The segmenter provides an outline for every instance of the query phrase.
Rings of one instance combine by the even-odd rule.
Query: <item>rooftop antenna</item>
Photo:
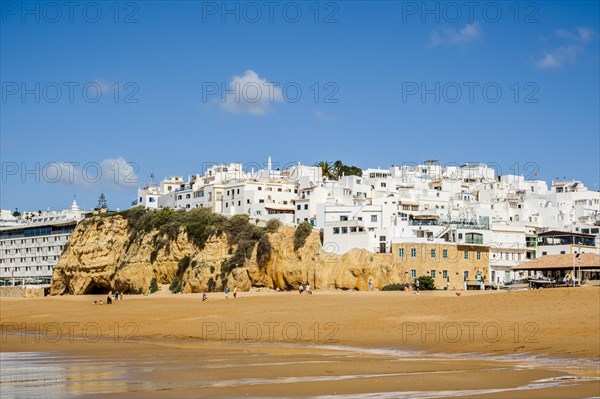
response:
[[[146,182],[146,185],[147,187],[152,186],[156,186],[155,176],[152,166],[150,169],[150,173]]]

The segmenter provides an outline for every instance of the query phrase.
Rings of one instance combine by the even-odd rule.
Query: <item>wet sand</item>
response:
[[[293,293],[240,293],[236,299],[225,299],[223,294],[209,294],[209,300],[202,303],[200,295],[129,296],[111,305],[92,305],[100,296],[0,300],[0,321],[2,325],[2,393],[27,392],[34,398],[37,391],[57,393],[55,397],[266,397],[401,397],[430,398],[457,396],[480,398],[575,398],[600,396],[600,289],[586,287],[512,292],[467,292],[458,297],[452,292],[426,292],[419,294],[399,292],[318,292],[310,296]]]

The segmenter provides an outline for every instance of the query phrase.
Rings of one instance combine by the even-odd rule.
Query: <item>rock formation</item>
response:
[[[181,292],[223,291],[225,285],[242,291],[257,287],[294,289],[308,281],[316,289],[348,289],[365,290],[370,277],[376,288],[391,284],[405,282],[405,272],[394,266],[391,254],[374,254],[364,250],[355,249],[341,256],[323,252],[318,232],[312,232],[301,249],[294,250],[294,227],[281,226],[276,232],[267,234],[270,250],[266,260],[257,263],[257,244],[252,248],[250,256],[240,265],[231,266],[230,260],[235,252],[237,243],[231,243],[226,233],[211,235],[201,249],[189,239],[187,232],[181,227],[171,240],[161,236],[159,230],[153,229],[140,236],[133,236],[128,228],[128,220],[119,215],[104,217],[92,217],[81,222],[75,230],[54,271],[51,288],[51,295],[105,293],[113,289],[128,293],[147,293],[152,279],[156,278],[158,284],[171,284],[177,276]]]

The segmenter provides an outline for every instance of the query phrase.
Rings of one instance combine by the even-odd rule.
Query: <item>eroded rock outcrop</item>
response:
[[[243,264],[232,266],[230,261],[236,250],[236,243],[231,241],[227,233],[213,234],[208,238],[201,249],[189,238],[185,229],[181,228],[170,238],[163,236],[156,228],[138,236],[132,235],[126,219],[118,215],[107,217],[95,217],[82,221],[74,231],[68,246],[60,257],[52,278],[51,295],[104,293],[114,289],[128,293],[148,293],[151,280],[156,277],[158,284],[171,284],[177,277],[182,292],[222,291],[225,285],[234,286],[243,291],[255,287],[294,289],[308,281],[314,287],[320,289],[366,289],[370,277],[376,287],[404,282],[405,274],[394,265],[391,254],[374,254],[358,248],[340,256],[323,252],[318,232],[310,234],[302,248],[294,250],[294,228],[282,226],[276,232],[267,234],[270,250],[267,259],[257,263],[257,244],[250,250]],[[185,267],[182,271],[182,259],[186,258]]]

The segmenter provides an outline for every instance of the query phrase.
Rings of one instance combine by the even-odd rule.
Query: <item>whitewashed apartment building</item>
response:
[[[29,219],[13,217],[9,211],[2,211],[2,217],[0,227],[0,285],[49,284],[53,271],[64,248],[67,244],[71,234],[78,222],[83,219],[85,212],[80,210],[75,199],[70,208],[60,212],[53,211],[34,213],[29,214]]]

